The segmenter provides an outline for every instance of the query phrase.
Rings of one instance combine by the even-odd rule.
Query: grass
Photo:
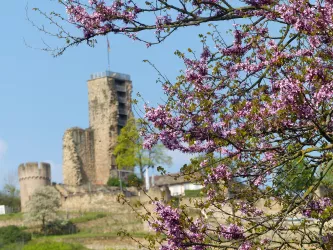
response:
[[[116,232],[120,231],[119,225],[130,226],[128,230],[133,231],[131,234],[132,237],[144,240],[145,236],[152,236],[151,234],[144,232],[140,229],[133,228],[131,225],[142,224],[141,220],[134,218],[123,218],[124,214],[122,213],[94,212],[80,212],[78,211],[69,213],[69,220],[75,224],[80,225],[80,232],[75,234],[63,235],[54,235],[46,236],[33,234],[33,242],[55,241],[58,242],[78,243],[94,241],[103,242],[106,240],[108,242],[115,242],[115,245],[111,244],[109,250],[116,249],[122,249],[126,250],[127,245],[122,243],[123,238]],[[0,216],[0,220],[6,220],[23,219],[23,213],[19,213],[17,214],[11,214]],[[63,211],[58,212],[59,217],[66,218],[67,213]],[[23,246],[16,245],[9,249],[12,250],[21,250]],[[112,227],[107,229],[109,232],[104,229],[104,227]],[[93,224],[89,223],[84,223],[92,221]],[[120,247],[115,248],[120,243]],[[93,222],[95,219],[97,223]],[[30,226],[29,229],[33,229]]]
[[[0,215],[0,221],[9,220],[14,220],[23,219],[23,213],[10,213],[12,214],[8,214]]]
[[[71,243],[52,241],[48,240],[36,241],[37,240],[30,242],[26,245],[24,246],[23,250],[88,250],[87,248],[80,244],[76,243]]]
[[[111,238],[120,237],[117,232],[99,233],[91,233],[81,232],[81,233],[66,235],[61,235],[45,236],[41,236],[34,238],[37,239],[48,239],[55,240],[59,239],[72,240],[79,239],[98,238]],[[134,233],[130,233],[133,237],[138,238],[143,238],[150,234],[143,232],[132,232]]]
[[[185,197],[202,197],[205,195],[201,192],[201,188],[200,190],[185,190]]]
[[[94,220],[108,216],[107,215],[107,213],[97,212],[87,212],[82,215],[82,216],[70,219],[71,222],[75,224],[78,223],[82,223]]]

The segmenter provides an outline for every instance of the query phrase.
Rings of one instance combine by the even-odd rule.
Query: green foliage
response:
[[[21,204],[20,200],[19,191],[14,185],[7,184],[3,187],[5,188],[0,192],[0,203],[1,205],[5,205],[10,207],[16,211],[20,211],[20,204]]]
[[[120,182],[119,178],[110,177],[107,183],[108,186],[116,187],[120,187]],[[123,180],[122,183],[122,187],[126,187],[126,184]]]
[[[185,197],[202,197],[203,195],[201,192],[201,190],[185,190]]]
[[[37,241],[39,242],[34,241],[26,245],[23,249],[24,250],[84,250],[88,249],[82,246],[82,245],[70,243],[61,242],[49,241]]]
[[[133,186],[138,187],[142,185],[143,184],[143,180],[138,177],[133,173],[128,175],[127,180],[122,180],[121,184],[123,188],[124,187],[129,187]],[[108,186],[115,187],[120,187],[120,182],[119,178],[110,177],[107,183]]]
[[[143,181],[144,178],[143,173],[145,168],[155,166],[159,164],[163,164],[170,165],[172,162],[172,158],[165,153],[165,147],[161,144],[156,145],[152,149],[148,150],[143,148],[143,138],[139,134],[140,124],[134,118],[130,118],[127,122],[125,127],[121,129],[120,135],[118,137],[117,141],[117,145],[115,148],[114,153],[116,157],[116,163],[119,169],[123,168],[132,169],[136,166],[138,166],[140,171],[140,177]]]
[[[325,175],[322,181],[322,184],[326,187],[330,189],[333,189],[333,167],[331,166],[330,165],[330,169],[321,169],[322,171]]]
[[[47,235],[61,235],[77,233],[78,230],[75,224],[71,221],[55,220],[56,221],[48,222],[45,226],[44,233]]]
[[[125,126],[121,130],[120,134],[117,139],[117,144],[115,148],[114,153],[116,157],[116,163],[118,168],[123,169],[123,168],[132,169],[135,167],[136,163],[136,150],[137,145],[141,143],[140,141],[140,137],[137,129],[136,122],[134,118],[129,118]]]
[[[84,214],[83,215],[83,216],[71,219],[69,220],[73,223],[80,223],[87,222],[93,220],[94,220],[105,217],[108,215],[104,213],[99,213],[89,212]]]
[[[22,250],[24,246],[24,243],[22,242],[20,243],[14,243],[2,246],[3,247],[0,247],[1,250]]]
[[[316,180],[316,173],[314,168],[308,164],[303,160],[301,161],[298,159],[290,163],[287,163],[279,169],[277,176],[273,183],[276,194],[286,195],[290,195],[294,193],[300,194],[305,192],[309,187],[311,187]]]
[[[13,243],[21,242],[25,243],[31,240],[31,236],[30,233],[24,232],[23,230],[16,226],[8,226],[4,227],[0,227],[0,247]]]
[[[127,186],[132,187],[130,186],[138,187],[143,185],[143,180],[138,177],[137,176],[137,175],[133,173],[134,174],[130,174],[127,178]]]
[[[171,206],[175,208],[179,208],[180,202],[180,197],[176,196],[178,197],[172,197],[171,202]]]

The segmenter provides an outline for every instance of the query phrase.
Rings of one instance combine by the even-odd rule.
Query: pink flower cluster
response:
[[[221,231],[220,233],[225,239],[230,240],[236,240],[245,238],[244,231],[243,227],[238,226],[235,224],[231,224],[228,226],[221,226]]]
[[[212,183],[217,183],[221,181],[222,180],[231,180],[232,178],[232,174],[228,168],[228,167],[224,165],[220,165],[215,168],[212,169],[212,173],[208,175],[205,181],[205,183],[206,185]]]
[[[263,215],[263,211],[262,210],[250,205],[250,204],[247,203],[243,201],[238,203],[239,209],[240,212],[245,215],[252,216],[256,217],[259,216]]]
[[[325,209],[332,206],[332,203],[330,198],[326,197],[316,200],[310,201],[307,205],[305,209],[303,211],[303,215],[310,218],[313,216],[313,213],[321,215],[319,214],[322,214],[325,210]]]
[[[245,0],[243,1],[251,5],[256,6],[269,5],[275,2],[274,0]]]
[[[177,249],[181,247],[183,242],[185,239],[185,235],[181,227],[180,222],[180,215],[178,210],[176,209],[171,208],[170,206],[166,206],[160,202],[155,202],[155,209],[156,213],[160,216],[161,220],[158,220],[156,224],[153,227],[154,231],[166,233],[168,237],[168,246],[163,246],[161,249],[165,250],[170,249]]]
[[[333,239],[333,234],[332,233],[329,233],[325,234],[323,237],[322,235],[322,239],[323,243],[327,244],[328,243],[332,243]]]
[[[239,250],[250,250],[252,246],[252,243],[248,241],[247,241],[243,243],[242,244],[238,249]]]
[[[191,60],[186,58],[185,57],[184,62],[187,68],[185,73],[186,79],[187,81],[195,83],[194,84],[199,92],[202,88],[206,88],[207,91],[207,86],[203,85],[204,80],[207,79],[208,71],[208,61],[211,55],[210,50],[206,47],[205,47],[201,55],[200,60]]]
[[[88,38],[97,34],[105,34],[112,31],[121,31],[125,29],[127,24],[132,21],[136,19],[138,14],[142,11],[138,6],[131,1],[125,1],[119,0],[113,1],[109,7],[103,0],[94,0],[89,2],[91,9],[96,10],[90,13],[86,10],[89,9],[82,6],[78,1],[72,0],[67,0],[66,9],[69,16],[69,21],[75,24],[81,24],[77,27],[84,30],[84,36]],[[125,25],[126,26],[120,27],[111,21],[115,20],[113,21],[122,20]]]
[[[201,219],[197,219],[190,223],[186,229],[182,228],[180,215],[178,210],[171,207],[163,204],[160,202],[155,202],[155,210],[159,217],[158,221],[150,224],[155,231],[165,233],[168,239],[168,245],[162,245],[161,250],[178,250],[185,249],[200,250],[204,250],[207,248],[198,243],[204,242],[205,235],[206,229],[206,225]]]

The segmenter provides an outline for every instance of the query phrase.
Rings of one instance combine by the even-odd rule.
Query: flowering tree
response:
[[[192,205],[204,211],[207,216],[192,218],[184,207],[177,209],[156,201],[156,217],[144,216],[155,231],[166,236],[166,240],[158,240],[152,245],[161,244],[161,249],[292,249],[309,248],[332,249],[332,238],[330,222],[332,215],[332,202],[326,197],[317,197],[315,192],[327,173],[331,172],[333,161],[333,122],[332,118],[333,70],[332,60],[333,54],[333,0],[249,0],[237,1],[219,0],[167,1],[161,0],[141,2],[92,0],[85,2],[78,0],[60,0],[67,10],[68,18],[60,17],[83,31],[83,35],[76,37],[66,32],[61,25],[58,37],[66,40],[67,44],[56,53],[61,53],[68,47],[85,41],[92,46],[96,36],[111,32],[123,34],[146,43],[148,47],[161,42],[178,29],[208,23],[212,24],[208,35],[200,35],[203,47],[200,55],[177,52],[178,56],[184,61],[185,69],[175,83],[161,77],[161,83],[168,98],[167,102],[157,107],[146,106],[146,119],[154,126],[154,130],[146,130],[144,147],[150,148],[160,140],[169,150],[179,150],[185,153],[215,154],[217,160],[214,164],[204,160],[197,166],[183,167],[183,174],[202,183],[207,197],[196,201]],[[307,172],[303,192],[294,192],[292,187],[284,189],[280,185],[292,185],[298,181],[284,182],[279,180],[287,175],[289,170],[295,179],[304,177],[303,172]],[[232,20],[233,42],[228,44],[219,30],[218,23],[231,24],[226,20]],[[232,195],[228,191],[236,180],[243,183]],[[53,13],[47,17],[58,26],[59,15]],[[153,38],[146,35],[148,30],[153,30]],[[259,202],[265,204],[259,209]]]
[[[60,206],[60,198],[58,192],[54,188],[49,186],[44,186],[46,187],[41,187],[37,189],[33,194],[28,202],[27,207],[26,219],[30,222],[31,221],[41,223],[43,232],[46,233],[46,223],[55,220],[57,217],[57,211]]]

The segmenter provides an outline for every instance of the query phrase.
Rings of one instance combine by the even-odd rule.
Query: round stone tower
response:
[[[21,164],[18,169],[18,173],[20,186],[21,208],[21,211],[25,212],[27,200],[28,202],[31,196],[37,188],[42,186],[46,186],[51,184],[51,168],[50,164],[46,163],[42,163],[38,164],[37,162],[32,162],[30,163]]]

